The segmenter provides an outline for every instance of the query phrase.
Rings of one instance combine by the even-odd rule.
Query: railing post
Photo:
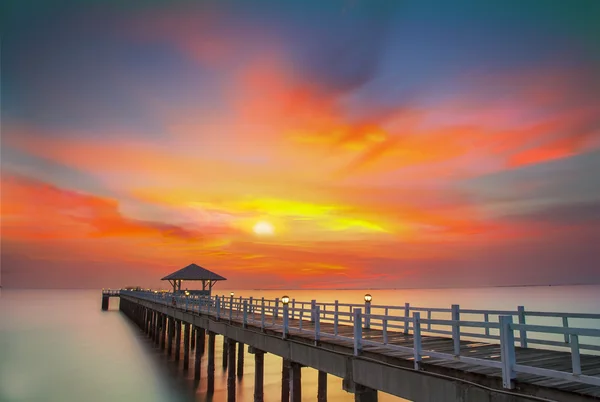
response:
[[[338,332],[339,314],[339,304],[338,300],[335,300],[334,311],[334,336],[338,336]]]
[[[524,325],[526,324],[524,306],[518,306],[518,320],[519,324]],[[520,337],[520,344],[522,348],[527,348],[527,340],[526,331],[525,329],[521,329],[519,333]]]
[[[384,345],[388,343],[388,334],[387,330],[388,322],[387,318],[384,318],[382,322],[383,341]]]
[[[264,331],[265,329],[265,302],[264,297],[262,297],[261,302],[261,330]]]
[[[460,356],[460,327],[459,323],[460,317],[460,310],[459,305],[452,305],[452,313],[451,311],[452,316],[451,318],[453,322],[452,327],[452,334],[454,349],[454,356]]]
[[[568,322],[568,318],[569,317],[565,316],[563,317],[562,318],[563,324],[563,328],[568,328],[569,326]],[[564,336],[564,342],[568,344],[570,340],[569,335],[570,334],[565,333]]]
[[[246,328],[247,328],[248,324],[248,302],[249,301],[245,300],[243,302],[243,327]]]
[[[233,295],[230,296],[229,309],[229,322],[232,322],[233,314]]]
[[[275,304],[273,312],[273,316],[274,320],[278,318],[279,312],[279,298],[275,298]]]
[[[512,327],[512,316],[499,316],[500,326],[500,341],[502,368],[503,386],[507,389],[512,389],[514,385],[512,380],[515,378],[515,373],[513,368],[515,363],[514,333]]]
[[[409,332],[410,311],[410,303],[405,303],[405,311],[404,317],[405,315],[404,328],[404,334],[408,334]]]
[[[571,334],[570,339],[572,359],[572,373],[575,375],[582,375],[581,368],[580,356],[578,334]]]
[[[356,308],[353,310],[354,326],[354,355],[357,357],[362,349],[362,318],[361,316],[362,312],[360,308]]]
[[[292,299],[291,302],[292,307],[291,310],[291,318],[293,321],[295,314],[294,315],[295,304],[295,299]]]
[[[185,309],[186,313],[188,310],[188,306],[189,298],[190,297],[186,296],[185,301]]]
[[[489,323],[489,313],[484,313],[484,321],[486,324]],[[485,327],[485,335],[488,336],[490,335],[490,329],[489,327]]]
[[[253,312],[253,297],[251,297],[253,296],[249,297],[249,313],[252,314]]]
[[[316,305],[314,313],[315,313],[315,344],[317,344],[320,339],[320,306]]]
[[[314,300],[311,300],[311,318],[310,322],[313,323],[314,323],[315,320],[314,313],[316,305],[316,300],[312,299]]]
[[[217,295],[215,299],[216,316],[216,320],[219,321],[220,319],[220,311],[221,311],[220,307],[221,307],[220,299]]]
[[[414,348],[413,346],[414,352],[414,368],[419,371],[421,362],[421,351],[422,347],[421,340],[420,313],[416,311],[413,315],[413,332]]]
[[[288,304],[284,304],[283,307],[283,339],[286,339],[289,332],[289,309]]]

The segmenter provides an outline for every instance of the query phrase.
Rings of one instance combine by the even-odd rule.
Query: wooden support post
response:
[[[175,322],[176,329],[175,352],[175,361],[179,361],[180,360],[181,340],[181,321],[177,320]]]
[[[358,385],[355,391],[355,402],[378,402],[378,394],[377,390]]]
[[[149,333],[149,338],[152,340],[154,340],[155,319],[155,313],[152,309],[150,313]]]
[[[290,398],[290,377],[289,375],[290,363],[287,359],[283,359],[282,368],[282,383],[281,402],[289,402]]]
[[[172,318],[168,318],[168,340],[167,355],[170,357],[172,353],[173,347],[173,337],[174,333],[173,333],[175,326]]]
[[[150,321],[149,325],[150,329],[149,332],[149,337],[152,341],[154,340],[155,318],[155,312],[152,310],[150,314]]]
[[[227,398],[228,402],[235,402],[236,387],[236,383],[235,379],[236,373],[236,343],[232,339],[228,339],[228,367],[227,390]]]
[[[208,337],[209,338],[208,343],[208,351],[207,374],[207,393],[212,394],[214,391],[214,386],[215,364],[215,338],[216,334],[213,332],[209,332]]]
[[[228,339],[224,336],[223,335],[222,360],[222,365],[223,371],[226,371],[228,363]]]
[[[405,303],[404,316],[405,316],[404,327],[404,334],[408,334],[409,333],[409,329],[410,311],[410,303]]]
[[[199,346],[197,345],[200,349],[200,353],[203,355],[205,353],[206,335],[206,330],[202,328],[198,328],[198,329],[200,332],[200,342]]]
[[[314,300],[311,300],[311,311],[310,322],[313,323],[314,323],[315,319],[315,313],[314,315],[316,304],[316,300],[312,299]]]
[[[264,352],[260,350],[255,350],[255,367],[254,402],[263,402],[264,398],[264,356]]]
[[[189,367],[189,356],[190,348],[189,350],[190,342],[190,324],[186,323],[184,325],[184,345],[183,343],[184,350],[184,354],[183,369],[188,371]]]
[[[109,308],[109,299],[111,299],[107,296],[103,295],[102,298],[102,309],[103,311],[107,311]]]
[[[238,345],[237,367],[237,375],[239,378],[243,377],[244,369],[244,344],[241,342],[239,342]]]
[[[200,379],[201,365],[201,349],[200,347],[196,347],[195,351],[194,372],[194,379],[197,381],[201,380]],[[201,339],[201,334],[204,331],[199,328],[196,328],[195,333],[198,346],[200,345]]]
[[[323,371],[319,371],[318,374],[318,383],[317,398],[317,402],[327,402],[327,373]]]
[[[302,398],[301,391],[301,370],[302,366],[297,363],[292,363],[290,367],[290,386],[291,402],[301,402]]]
[[[161,317],[160,313],[156,312],[155,315],[155,328],[154,339],[155,345],[159,346],[160,336],[160,325]]]
[[[196,346],[196,331],[195,327],[192,327],[191,330],[190,346],[191,350],[194,350]]]
[[[148,336],[150,336],[151,328],[151,312],[148,308],[147,310],[146,321],[146,331],[145,331]]]
[[[166,346],[166,337],[167,329],[166,322],[167,324],[167,319],[166,315],[162,314],[161,315],[161,331],[160,338],[161,336],[160,343],[160,349],[164,351]]]

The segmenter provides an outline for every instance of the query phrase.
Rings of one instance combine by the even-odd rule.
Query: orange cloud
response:
[[[204,236],[199,232],[169,223],[143,221],[127,218],[119,212],[118,201],[60,188],[18,175],[3,174],[1,180],[3,192],[2,211],[2,239],[38,240],[45,239],[71,239],[116,237],[161,238],[189,241],[204,241]]]

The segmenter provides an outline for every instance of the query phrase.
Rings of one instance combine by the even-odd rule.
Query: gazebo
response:
[[[182,281],[202,281],[202,289],[184,289],[190,293],[190,294],[202,296],[210,296],[212,288],[216,282],[225,280],[227,279],[196,264],[193,263],[185,267],[162,278],[161,280],[168,280],[173,288],[173,293],[182,292]]]

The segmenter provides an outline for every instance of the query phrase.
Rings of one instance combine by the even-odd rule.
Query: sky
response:
[[[600,283],[600,2],[594,0],[560,1],[356,1],[126,1],[8,1],[1,4],[1,278],[3,287],[97,288],[133,285],[167,287],[159,278],[193,262],[228,278],[227,288],[365,288],[442,287]]]

